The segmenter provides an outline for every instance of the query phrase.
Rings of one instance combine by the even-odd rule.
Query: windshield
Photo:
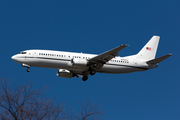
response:
[[[18,54],[26,54],[26,52],[21,52]]]

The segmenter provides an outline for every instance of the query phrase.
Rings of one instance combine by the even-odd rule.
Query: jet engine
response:
[[[57,72],[57,76],[59,77],[68,78],[72,78],[73,77],[73,73],[67,70],[63,69],[59,69]]]
[[[71,61],[72,65],[75,66],[87,66],[88,62],[86,59],[78,58],[73,58]]]

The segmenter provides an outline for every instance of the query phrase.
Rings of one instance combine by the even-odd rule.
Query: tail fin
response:
[[[136,56],[140,59],[149,60],[151,60],[155,58],[158,45],[160,37],[161,36],[153,36],[149,41],[140,51]]]

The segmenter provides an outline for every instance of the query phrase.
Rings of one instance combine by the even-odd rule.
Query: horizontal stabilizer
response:
[[[155,64],[159,63],[172,55],[173,54],[168,54],[166,55],[155,59],[145,62],[148,64]]]

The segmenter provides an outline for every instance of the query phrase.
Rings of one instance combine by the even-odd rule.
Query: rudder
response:
[[[149,60],[151,60],[155,58],[158,45],[160,37],[161,36],[153,36],[148,42],[140,51],[136,56],[140,59]]]

